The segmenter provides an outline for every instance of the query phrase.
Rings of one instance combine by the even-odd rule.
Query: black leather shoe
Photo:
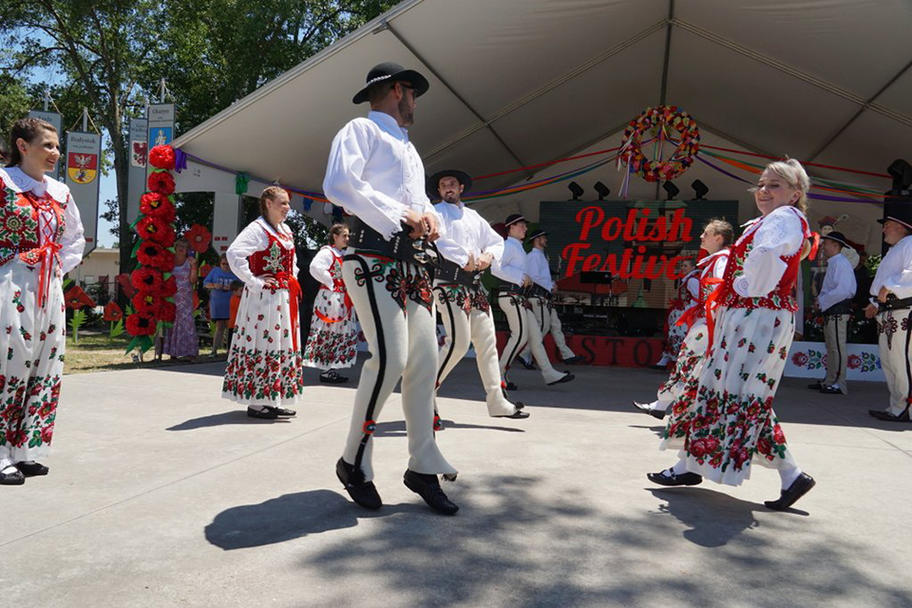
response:
[[[509,415],[498,415],[493,417],[501,418],[518,419],[525,419],[530,417],[530,412],[524,412],[518,408],[515,412]]]
[[[548,386],[569,382],[575,379],[575,375],[567,371],[565,371],[563,376],[559,379],[555,381],[547,383]]]
[[[344,383],[348,381],[347,377],[340,375],[333,370],[328,371],[320,374],[319,378],[321,383],[326,383],[335,384]]]
[[[451,502],[441,488],[436,475],[426,474],[421,474],[410,470],[406,470],[403,480],[406,487],[420,495],[425,502],[434,510],[442,514],[449,515],[455,514],[458,510],[458,506]]]
[[[644,403],[633,401],[633,406],[638,410],[644,413],[646,413],[658,419],[663,420],[667,413],[663,410],[658,410],[650,407],[651,404]]]
[[[775,510],[784,510],[788,508],[816,485],[815,479],[802,472],[797,479],[790,485],[788,489],[782,490],[779,499],[772,501],[764,501],[764,505],[770,509]]]
[[[826,394],[842,394],[841,388],[837,385],[822,385],[819,389],[821,393]]]
[[[49,467],[36,462],[20,462],[16,464],[16,468],[26,477],[40,476],[47,475],[49,471]]]
[[[647,474],[647,478],[654,483],[665,486],[690,486],[699,485],[702,481],[702,476],[696,473],[688,472],[678,475],[674,474],[669,468],[658,473],[651,473]]]
[[[537,368],[531,358],[527,360],[521,356],[517,356],[517,359],[525,369],[530,370],[534,370]]]
[[[511,391],[519,390],[518,389],[517,385],[511,381],[507,381],[505,386],[506,390]]]
[[[291,417],[296,416],[296,410],[293,410],[285,408],[272,406],[268,406],[268,409],[274,412],[279,417]]]
[[[815,390],[819,390],[821,389],[823,385],[821,381],[818,381],[807,385],[808,389]]]
[[[8,473],[0,473],[0,485],[23,485],[25,481],[25,477],[23,473],[18,470]]]
[[[382,501],[372,481],[365,481],[363,472],[359,469],[356,470],[353,465],[348,464],[341,457],[336,464],[336,473],[338,478],[354,502],[365,508],[374,510],[379,509],[382,505]]]
[[[274,420],[279,416],[272,408],[268,408],[264,410],[258,410],[248,406],[247,411],[247,416],[253,418]]]
[[[563,359],[563,363],[566,364],[575,364],[583,362],[583,357],[579,355],[575,355],[575,356],[565,359]]]
[[[902,412],[899,416],[887,411],[873,410],[869,410],[870,415],[880,420],[895,422],[911,422],[910,417],[909,410],[908,408]]]

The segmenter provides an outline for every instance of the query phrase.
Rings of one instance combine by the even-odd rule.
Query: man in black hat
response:
[[[824,336],[827,350],[826,375],[824,381],[809,385],[809,388],[817,388],[824,394],[847,394],[846,369],[848,356],[846,348],[847,325],[852,309],[852,302],[857,286],[851,262],[842,252],[844,247],[850,247],[843,234],[835,230],[821,236],[821,247],[827,260],[827,269],[815,304],[824,317]]]
[[[372,357],[363,364],[346,445],[336,467],[337,475],[355,503],[374,510],[383,504],[372,480],[372,436],[380,410],[400,378],[410,458],[404,477],[405,486],[419,494],[434,511],[453,515],[458,509],[441,490],[437,474],[455,479],[456,471],[439,451],[433,432],[434,418],[433,405],[437,355],[434,307],[428,265],[432,260],[425,245],[439,236],[439,219],[426,194],[423,164],[405,129],[413,123],[417,97],[428,91],[428,81],[420,74],[393,63],[382,63],[371,69],[361,90],[352,98],[354,103],[370,102],[369,116],[354,119],[341,128],[333,140],[323,187],[327,197],[357,219],[351,221],[351,253],[343,259],[343,279],[355,308]]]
[[[508,321],[510,331],[510,335],[500,358],[501,375],[506,381],[506,373],[510,365],[525,344],[529,343],[535,361],[547,385],[569,382],[575,378],[570,372],[560,372],[552,366],[542,343],[542,334],[527,298],[530,289],[533,284],[527,270],[527,255],[521,243],[527,232],[527,222],[521,214],[512,214],[504,220],[508,235],[504,243],[504,252],[501,260],[492,267],[492,273],[502,281],[497,300]],[[508,381],[506,385],[508,390],[515,390],[516,386]]]
[[[883,224],[884,241],[891,246],[879,265],[870,289],[871,302],[865,310],[866,318],[877,318],[881,365],[885,375],[890,395],[889,407],[886,411],[870,409],[869,414],[877,419],[894,422],[910,422],[910,405],[912,401],[912,387],[909,380],[912,375],[912,338],[912,273],[912,206],[907,203],[889,203],[885,204],[885,217],[878,221]]]
[[[474,346],[477,365],[485,390],[489,416],[520,419],[529,417],[529,413],[521,411],[521,404],[514,404],[507,398],[498,363],[495,329],[489,303],[480,281],[480,274],[503,255],[504,241],[477,212],[465,206],[461,200],[462,193],[471,186],[471,179],[466,173],[456,170],[445,170],[435,174],[429,179],[428,190],[436,192],[442,200],[434,206],[440,216],[446,235],[436,241],[441,258],[436,276],[434,291],[446,334],[445,340],[438,357],[437,388],[441,385],[446,377],[467,352],[470,343]]]
[[[574,353],[567,345],[556,309],[553,305],[553,294],[555,286],[551,274],[549,263],[544,251],[547,244],[547,232],[538,228],[525,238],[533,246],[527,254],[527,268],[532,284],[529,295],[529,301],[543,337],[550,333],[554,341],[560,357],[565,364],[571,364],[579,362],[582,358]],[[528,342],[519,356],[520,361],[526,368],[532,368],[531,361],[531,347]]]

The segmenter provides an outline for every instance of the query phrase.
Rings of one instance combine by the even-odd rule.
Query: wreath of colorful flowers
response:
[[[155,334],[161,324],[168,325],[173,323],[175,315],[175,306],[171,300],[176,292],[176,280],[171,274],[174,267],[173,247],[176,237],[173,223],[176,217],[173,196],[175,185],[174,179],[170,172],[175,166],[175,151],[169,146],[155,146],[149,153],[149,163],[153,168],[147,180],[148,191],[140,198],[140,214],[133,226],[139,238],[133,253],[139,264],[130,277],[132,286],[137,290],[131,301],[134,311],[127,317],[125,325],[127,332],[134,337],[126,351],[139,348],[142,353],[152,347],[151,336]]]
[[[624,134],[624,141],[620,157],[633,170],[649,182],[673,180],[683,174],[692,164],[699,149],[700,135],[696,122],[687,113],[675,106],[647,107],[639,116],[629,122]],[[676,145],[675,149],[669,157],[648,160],[642,149],[642,145],[657,140],[659,151],[665,141]]]

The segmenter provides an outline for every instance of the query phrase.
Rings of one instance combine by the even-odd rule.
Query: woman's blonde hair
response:
[[[808,203],[807,196],[810,186],[810,178],[800,162],[794,159],[789,158],[783,161],[775,161],[767,165],[764,169],[772,172],[784,180],[791,187],[799,192],[799,200],[793,205],[806,215],[808,208]],[[757,188],[752,186],[750,192],[756,192]]]

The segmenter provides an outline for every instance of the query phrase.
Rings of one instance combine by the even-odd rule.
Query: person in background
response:
[[[231,295],[229,307],[229,317],[227,322],[228,334],[228,348],[230,349],[236,325],[237,314],[244,288],[244,283],[239,280],[233,280],[230,286]]]
[[[679,262],[679,274],[683,277],[679,283],[677,297],[671,300],[666,320],[665,333],[665,348],[660,359],[652,368],[664,370],[671,364],[675,363],[686,333],[688,329],[676,323],[686,311],[697,301],[699,286],[699,273],[695,268],[695,262],[687,257]]]
[[[912,210],[909,203],[885,203],[884,219],[877,220],[883,224],[884,241],[891,246],[879,265],[869,290],[871,301],[865,309],[865,317],[877,319],[880,358],[889,391],[889,406],[887,410],[870,409],[868,414],[880,420],[905,423],[912,422],[909,409],[912,402],[912,322]]]
[[[335,369],[351,367],[356,360],[358,336],[355,313],[342,277],[342,261],[347,249],[350,233],[348,226],[343,223],[337,223],[330,228],[328,237],[330,242],[319,250],[310,263],[309,272],[321,285],[315,299],[308,337],[304,352],[304,365],[325,370],[319,375],[322,383],[344,383],[349,379],[337,373]]]
[[[852,313],[852,303],[857,287],[852,264],[842,252],[844,248],[850,247],[843,234],[837,231],[833,231],[821,236],[821,248],[827,259],[827,266],[822,285],[815,303],[824,318],[824,335],[827,352],[825,380],[809,386],[818,389],[825,394],[847,394],[846,374],[848,354],[846,348],[847,326]]]
[[[297,411],[284,407],[295,403],[303,388],[303,368],[299,343],[298,306],[301,290],[296,278],[298,273],[293,233],[285,222],[290,207],[288,193],[279,186],[269,186],[263,190],[259,200],[261,216],[245,227],[228,248],[226,255],[232,272],[244,282],[244,291],[237,309],[236,330],[229,352],[221,397],[247,406],[247,415],[252,418],[269,419],[295,416]]]
[[[54,171],[60,155],[58,133],[50,123],[33,117],[15,121],[10,132],[9,160],[0,171],[0,324],[6,331],[0,331],[0,390],[4,390],[0,408],[0,485],[22,485],[27,477],[46,475],[50,469],[40,462],[49,452],[61,387],[65,346],[65,306],[62,285],[63,275],[80,264],[85,243],[79,211],[66,185],[44,174]],[[6,513],[6,519],[14,526],[15,513]]]
[[[189,255],[189,242],[183,237],[175,240],[175,265],[172,273],[176,280],[176,293],[174,297],[175,309],[175,320],[172,326],[165,330],[162,348],[162,353],[170,355],[174,359],[185,361],[191,360],[199,354],[199,342],[193,314],[194,310],[193,292],[198,280],[198,271],[196,259]]]
[[[226,254],[221,254],[218,267],[212,269],[204,279],[204,287],[210,290],[209,308],[210,312],[210,319],[215,325],[215,330],[213,335],[211,356],[216,356],[218,349],[221,347],[230,314],[230,305],[232,290],[231,286],[238,278],[231,273]]]

